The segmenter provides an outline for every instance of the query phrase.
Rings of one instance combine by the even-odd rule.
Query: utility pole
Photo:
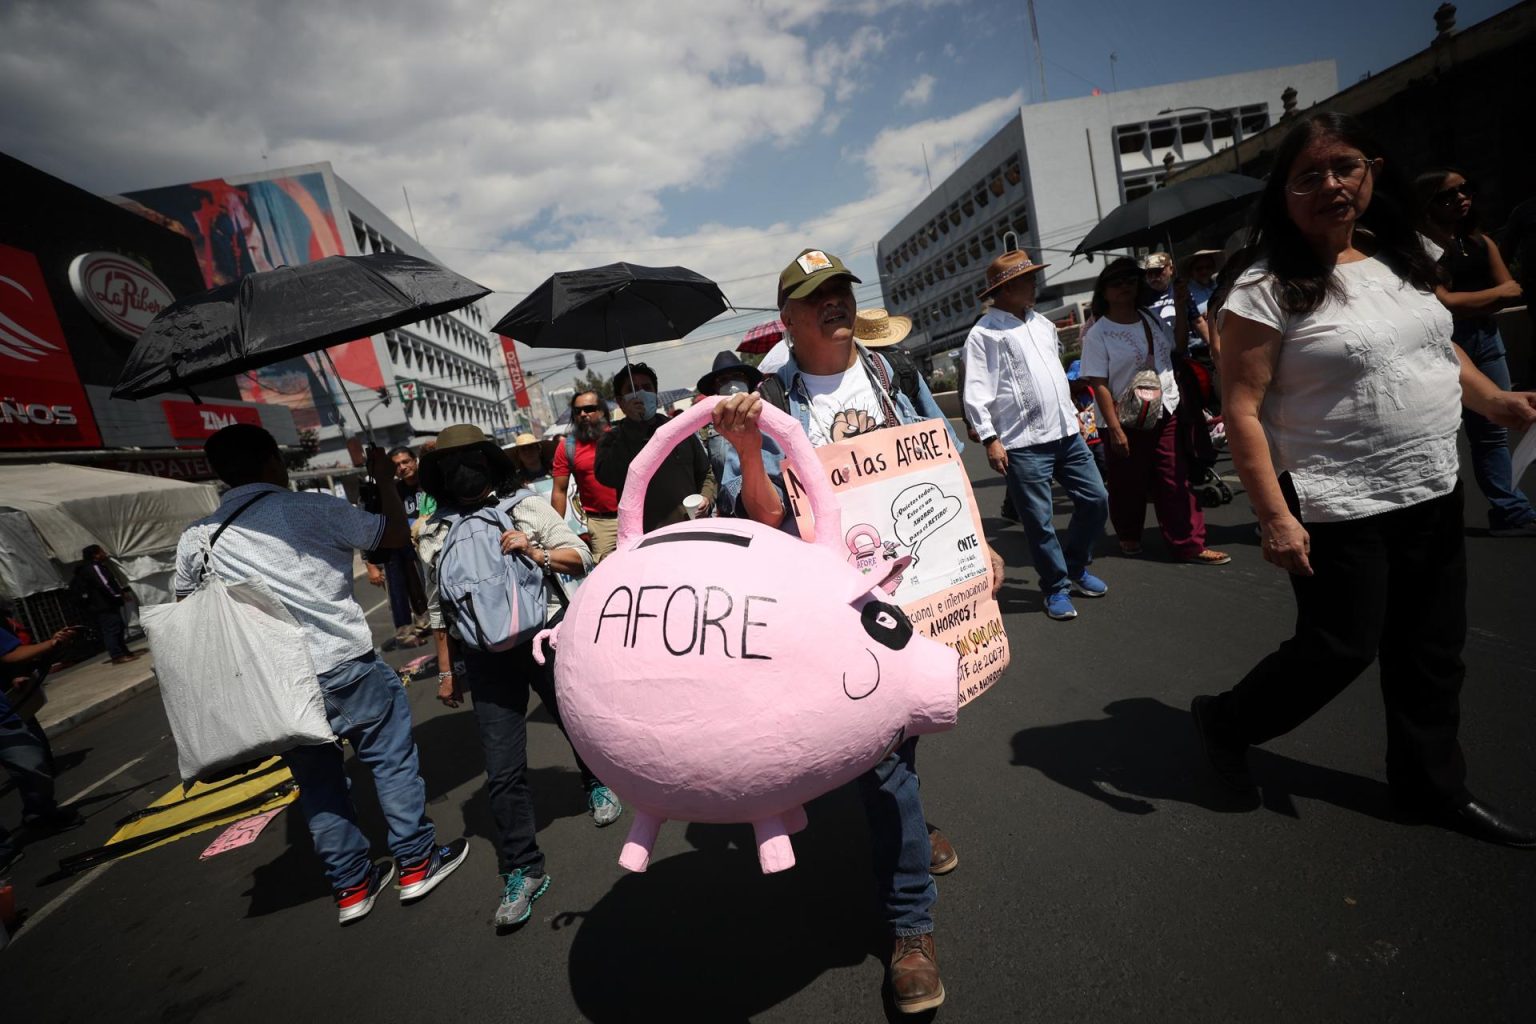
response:
[[[925,143],[922,143],[922,150],[928,191],[931,193],[933,189],[929,164]]]
[[[1116,66],[1118,57],[1116,52],[1111,52],[1109,59],[1112,87],[1111,92],[1117,91],[1116,72]]]
[[[1035,10],[1034,0],[1027,0],[1027,5],[1037,68],[1039,74],[1041,91],[1040,98],[1043,103],[1047,100],[1046,76]]]

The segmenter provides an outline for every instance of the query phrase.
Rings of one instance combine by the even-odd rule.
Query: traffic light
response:
[[[575,354],[575,367],[580,371],[585,371],[587,368],[587,362],[584,354],[579,352]]]

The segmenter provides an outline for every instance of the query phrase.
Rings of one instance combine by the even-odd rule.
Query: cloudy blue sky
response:
[[[498,290],[490,309],[497,316],[552,271],[617,261],[687,265],[718,280],[738,306],[770,306],[777,271],[806,244],[843,254],[867,282],[875,282],[873,243],[925,193],[923,149],[936,182],[1022,104],[1332,57],[1343,87],[1422,48],[1433,37],[1433,0],[1294,0],[1288,4],[1037,0],[1047,96],[1042,98],[1023,0],[596,0],[558,3],[421,0],[5,0],[0,18],[0,148],[83,187],[108,193],[325,160],[402,225],[409,225],[400,188],[408,186],[422,241],[446,263]],[[747,314],[708,325],[683,344],[645,354],[669,384],[686,384],[763,315]],[[1459,2],[1462,28],[1509,6],[1497,0]],[[533,370],[560,360],[535,351],[525,359]]]

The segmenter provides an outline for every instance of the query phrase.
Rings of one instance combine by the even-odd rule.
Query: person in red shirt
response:
[[[570,434],[556,447],[552,470],[553,480],[552,506],[563,516],[567,513],[568,487],[571,476],[575,475],[579,499],[587,521],[591,549],[595,561],[600,561],[616,547],[618,498],[615,490],[599,482],[595,474],[595,461],[598,439],[610,428],[607,404],[596,391],[575,394],[570,401],[571,417]]]

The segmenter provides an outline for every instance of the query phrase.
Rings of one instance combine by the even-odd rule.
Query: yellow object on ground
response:
[[[297,787],[290,786],[266,800],[257,800],[262,794],[277,791],[293,780],[291,774],[275,756],[241,776],[211,784],[197,783],[184,792],[179,785],[155,800],[145,809],[167,808],[161,811],[145,814],[119,829],[106,843],[106,848],[150,834],[164,832],[165,837],[122,856],[132,856],[188,836],[214,829],[293,802],[297,796]],[[218,813],[227,807],[228,813]]]

